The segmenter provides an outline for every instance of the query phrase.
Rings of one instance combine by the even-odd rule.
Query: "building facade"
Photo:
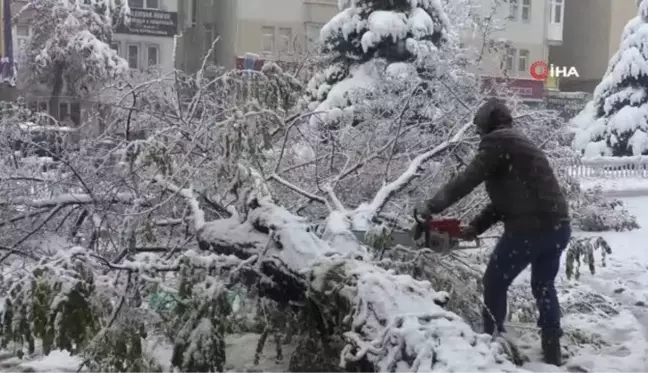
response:
[[[637,15],[637,9],[636,0],[566,0],[564,40],[562,45],[551,50],[550,58],[555,64],[565,66],[574,66],[579,72],[579,78],[566,78],[559,84],[562,91],[577,91],[592,92],[603,76],[608,66],[609,61],[618,49],[622,32],[627,22]]]
[[[111,45],[128,63],[132,70],[145,71],[152,68],[165,74],[175,69],[173,58],[174,38],[179,33],[179,6],[183,0],[128,0],[131,8],[130,23],[116,25]],[[23,96],[34,111],[50,112],[50,87],[28,87],[21,83],[20,76],[20,64],[17,68],[18,78],[17,95]],[[88,108],[94,106],[93,102],[76,97],[71,97],[64,95],[60,100],[57,119],[63,122],[69,120],[76,124],[80,123],[81,119]],[[15,61],[20,61],[22,52],[28,40],[32,35],[31,14],[23,11],[13,25],[13,40]],[[12,0],[12,13],[17,14],[27,4],[28,0]]]
[[[492,85],[492,81],[501,81],[506,77],[510,87],[526,100],[540,102],[544,100],[546,87],[546,81],[533,79],[530,72],[532,64],[536,61],[548,61],[550,49],[562,44],[564,9],[564,0],[508,0],[496,6],[490,1],[483,1],[480,11],[482,16],[493,14],[502,23],[494,25],[497,30],[488,35],[488,40],[484,40],[484,35],[463,35],[463,42],[481,49],[484,42],[507,45],[500,48],[501,52],[494,54],[485,53],[478,72],[485,77],[487,85]]]
[[[192,15],[192,26],[184,28],[182,47],[182,61],[178,67],[187,71],[196,71],[213,38],[219,37],[213,58],[214,62],[227,68],[242,67],[246,58],[289,61],[304,57],[316,45],[321,27],[338,12],[336,0],[217,0],[191,0],[186,11]],[[532,61],[548,59],[549,49],[562,43],[564,11],[564,0],[506,0],[496,10],[496,17],[505,20],[504,29],[489,36],[493,40],[506,39],[510,44],[509,52],[503,60],[500,56],[485,57],[478,73],[487,77],[500,78],[504,68],[522,95],[531,100],[542,100],[545,84],[532,80],[529,72]],[[463,35],[463,43],[478,45],[483,39],[478,35]],[[491,12],[491,0],[484,0],[480,12]]]
[[[175,37],[179,31],[179,7],[182,3],[178,0],[129,0],[129,5],[131,9],[130,21],[128,25],[122,23],[116,27],[111,45],[128,63],[131,69],[144,71],[148,69],[154,69],[164,73],[172,72],[175,68],[174,53]]]
[[[303,58],[319,37],[320,28],[337,12],[337,0],[191,0],[186,3],[186,11],[190,16],[190,24],[183,29],[182,42],[182,51],[178,67],[187,71],[194,71],[199,68],[203,58],[215,39],[213,61],[219,65],[229,68],[235,68],[247,56],[253,55],[259,59],[273,59],[285,61],[291,61]]]

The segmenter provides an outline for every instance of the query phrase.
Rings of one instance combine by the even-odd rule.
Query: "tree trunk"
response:
[[[51,95],[49,102],[49,115],[57,120],[62,120],[59,116],[60,106],[60,97],[64,87],[63,74],[64,65],[61,63],[57,63],[54,69],[54,80],[52,88]]]
[[[55,124],[54,120],[59,121],[61,120],[60,115],[60,97],[64,87],[63,76],[63,71],[64,65],[61,63],[57,63],[54,69],[54,79],[49,104],[49,115],[53,118],[47,121],[48,125],[53,125]],[[59,135],[55,132],[51,132],[46,136],[50,154],[55,159],[59,157],[60,153],[59,139],[60,139]]]

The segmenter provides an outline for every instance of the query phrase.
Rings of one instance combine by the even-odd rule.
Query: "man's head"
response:
[[[475,115],[473,122],[476,125],[478,134],[483,136],[499,128],[511,127],[513,122],[511,112],[502,100],[495,98],[490,98],[487,102],[478,109]]]

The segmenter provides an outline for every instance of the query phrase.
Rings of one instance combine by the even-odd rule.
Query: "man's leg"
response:
[[[496,329],[499,333],[504,333],[504,323],[506,315],[507,299],[507,292],[509,287],[515,278],[531,263],[534,253],[525,236],[505,232],[498,242],[492,254],[483,278],[484,294],[484,306],[482,313],[484,328],[484,332],[493,335]]]
[[[561,254],[567,245],[571,236],[571,228],[567,222],[552,232],[548,232],[537,244],[543,248],[540,255],[532,262],[531,281],[532,292],[535,298],[539,313],[538,325],[541,329],[543,354],[547,363],[557,365],[561,364],[560,338],[562,334],[560,322],[560,310],[555,283],[555,279],[559,270]]]

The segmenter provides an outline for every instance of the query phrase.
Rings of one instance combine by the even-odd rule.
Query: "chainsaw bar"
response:
[[[479,239],[474,240],[474,245],[465,245],[460,242],[466,242],[455,238],[451,238],[448,234],[437,232],[430,232],[429,244],[427,248],[438,253],[442,253],[459,250],[473,249],[477,249],[481,247]],[[425,248],[425,239],[414,240],[410,232],[395,231],[387,234],[387,236],[393,246],[400,245],[415,248]],[[366,231],[353,231],[354,235],[360,242],[367,243],[368,236]]]

